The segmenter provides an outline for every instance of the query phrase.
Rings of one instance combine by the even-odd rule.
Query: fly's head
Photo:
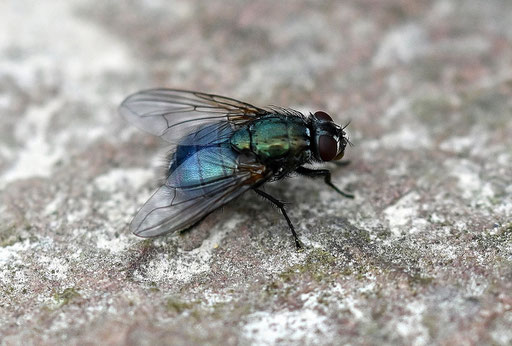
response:
[[[322,111],[318,111],[311,115],[311,124],[313,149],[312,152],[316,160],[325,162],[326,161],[339,160],[344,156],[344,152],[347,144],[351,144],[344,130],[347,127],[342,127],[334,123],[331,117],[326,113]]]

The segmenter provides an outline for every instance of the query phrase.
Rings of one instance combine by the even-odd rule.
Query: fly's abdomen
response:
[[[197,188],[200,193],[209,193],[205,190],[205,186],[219,180],[225,179],[228,177],[233,176],[237,168],[237,158],[238,154],[228,145],[222,145],[218,146],[210,146],[189,148],[187,157],[178,164],[171,168],[168,183],[171,187],[176,187],[193,190]]]
[[[287,119],[286,117],[274,116],[266,117],[256,121],[246,128],[242,128],[234,133],[231,139],[231,143],[238,151],[251,151],[263,160],[281,158],[286,156],[299,154],[309,146],[309,136],[307,128],[302,122],[295,119]]]
[[[224,178],[233,174],[237,168],[237,153],[234,151],[229,143],[229,139],[233,130],[228,126],[223,126],[215,123],[201,127],[196,131],[184,136],[176,148],[175,154],[171,157],[168,174],[168,184],[172,187],[183,189],[190,189],[201,188],[205,185]]]

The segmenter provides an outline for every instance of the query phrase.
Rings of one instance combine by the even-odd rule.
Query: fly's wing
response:
[[[183,230],[190,227],[218,208],[249,189],[255,184],[265,179],[269,175],[264,166],[257,162],[253,158],[241,157],[228,147],[214,146],[198,150],[170,172],[164,185],[160,187],[139,211],[130,225],[132,232],[141,237],[153,237],[167,233]]]
[[[232,129],[269,112],[265,110],[234,99],[216,95],[190,91],[171,89],[152,89],[133,94],[125,99],[120,106],[119,111],[121,115],[134,125],[173,144],[178,144],[184,135],[191,133],[194,129],[218,122],[219,132],[228,127]]]

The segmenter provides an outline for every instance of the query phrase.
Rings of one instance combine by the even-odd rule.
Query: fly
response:
[[[152,89],[133,94],[124,100],[119,109],[121,115],[134,125],[174,145],[174,149],[169,156],[166,178],[163,184],[142,207],[131,222],[130,227],[134,234],[141,237],[153,237],[190,228],[212,212],[248,190],[254,191],[280,209],[293,235],[297,249],[302,247],[294,227],[285,210],[284,203],[260,189],[264,183],[282,179],[293,173],[310,177],[322,177],[326,184],[345,197],[354,198],[351,194],[341,191],[331,181],[331,172],[326,169],[311,169],[304,165],[315,162],[324,162],[341,159],[349,142],[343,128],[336,124],[328,114],[322,111],[307,115],[288,108],[273,107],[261,108],[231,98],[198,92],[172,89]]]

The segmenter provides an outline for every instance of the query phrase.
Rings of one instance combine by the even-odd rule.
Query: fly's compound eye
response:
[[[320,111],[318,111],[314,113],[314,115],[317,119],[321,120],[328,121],[332,122],[333,120],[326,112]]]
[[[320,157],[323,161],[330,161],[336,157],[337,155],[337,143],[335,139],[331,136],[327,135],[321,135],[319,138],[318,146],[318,150]]]

